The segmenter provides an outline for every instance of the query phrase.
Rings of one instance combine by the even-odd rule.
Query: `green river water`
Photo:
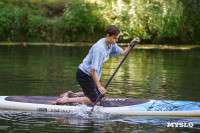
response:
[[[151,45],[137,45],[130,54],[110,84],[107,89],[106,97],[113,98],[127,98],[150,99],[158,99],[192,101],[200,101],[200,46],[173,46]],[[71,90],[75,92],[82,91],[76,80],[75,76],[77,68],[89,51],[91,45],[72,44],[62,45],[49,45],[45,44],[35,45],[34,44],[22,45],[5,44],[0,46],[0,96],[11,95],[42,96],[57,96],[64,92]],[[90,117],[86,114],[80,112],[75,114],[43,113],[8,110],[0,110],[0,132],[45,132],[49,133],[58,132],[197,132],[200,128],[200,117],[149,117],[109,115],[100,114]],[[101,80],[101,84],[105,85],[123,58],[122,56],[112,57],[111,55],[109,60],[103,64],[103,68]],[[195,125],[189,128],[187,127],[177,127],[171,128],[167,127],[167,122],[183,122],[187,123],[191,122]]]

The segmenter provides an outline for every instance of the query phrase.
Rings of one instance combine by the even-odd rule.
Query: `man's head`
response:
[[[118,40],[120,32],[120,30],[114,25],[110,25],[106,30],[106,37],[108,41],[108,43],[113,44],[115,44]]]
[[[119,35],[120,34],[120,30],[114,25],[110,25],[106,30],[106,35],[107,37],[107,33],[110,37],[113,35]]]

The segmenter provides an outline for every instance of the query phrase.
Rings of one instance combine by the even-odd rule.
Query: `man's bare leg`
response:
[[[69,92],[66,92],[60,95],[61,99],[63,97],[70,97],[68,98],[75,97],[85,97],[84,93],[82,92],[73,93],[72,91],[67,91]]]
[[[73,103],[77,103],[82,104],[83,103],[87,105],[94,105],[94,104],[89,98],[85,97],[76,97],[72,98],[64,97],[62,98],[60,98],[53,102],[51,103],[54,104],[60,104]]]
[[[85,97],[85,94],[82,92],[76,92],[78,93],[74,93],[74,97]]]
[[[67,91],[69,92],[62,93],[60,96],[61,98],[64,97],[73,97],[74,95],[75,94],[71,91]]]

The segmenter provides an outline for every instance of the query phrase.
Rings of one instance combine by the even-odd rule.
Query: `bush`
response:
[[[64,41],[71,41],[68,39],[72,39],[77,37],[77,34],[83,33],[88,34],[98,33],[100,31],[105,30],[104,20],[101,17],[99,13],[99,9],[97,4],[93,4],[82,1],[78,2],[71,2],[68,4],[66,6],[64,10],[64,14],[61,19],[59,23],[58,28],[63,35]],[[78,39],[77,41],[79,41]]]
[[[23,4],[23,6],[22,7],[18,6],[15,6],[11,4],[6,4],[8,5],[4,6],[4,3],[0,3],[1,8],[0,9],[0,19],[0,40],[3,41],[21,41],[40,40],[44,39],[46,32],[45,34],[47,28],[47,24],[44,20],[42,16],[40,15],[38,11],[34,10],[30,10],[28,4]]]
[[[27,28],[28,29],[27,36],[29,38],[35,38],[32,40],[40,40],[41,38],[43,41],[46,36],[45,30],[47,27],[46,23],[42,16],[38,15],[36,16],[32,16],[32,15],[28,17]]]
[[[0,29],[0,35],[1,41],[15,41],[17,37],[20,33],[19,29],[21,29],[21,25],[22,26],[20,22],[21,21],[20,16],[21,13],[20,8],[14,7],[13,5],[9,5],[5,8],[2,6],[0,9],[0,26],[1,24]]]
[[[180,0],[181,4],[182,3],[184,10],[183,9],[183,14],[181,20],[182,24],[181,31],[180,39],[181,37],[181,43],[187,43],[200,44],[200,36],[199,38],[200,32],[200,1],[198,0]]]

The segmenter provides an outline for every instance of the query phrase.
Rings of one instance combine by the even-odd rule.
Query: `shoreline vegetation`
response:
[[[14,42],[25,42],[29,45],[29,42],[43,42],[60,44],[65,43],[77,42],[94,43],[100,38],[104,37],[105,35],[104,31],[108,25],[115,24],[121,31],[119,43],[128,43],[132,38],[137,36],[141,38],[141,44],[160,44],[164,45],[169,44],[186,44],[200,44],[200,0],[119,0],[46,0],[0,0],[0,42],[7,42],[5,43]]]

